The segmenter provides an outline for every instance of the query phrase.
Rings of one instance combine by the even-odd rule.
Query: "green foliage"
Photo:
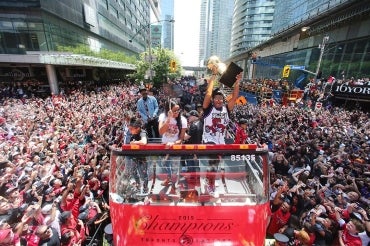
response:
[[[130,75],[138,81],[152,82],[155,87],[159,88],[162,84],[167,82],[167,79],[173,79],[181,75],[181,67],[178,60],[174,54],[171,50],[157,47],[159,48],[152,48],[151,52],[152,54],[152,61],[151,65],[152,75],[152,81],[149,81],[151,76],[145,76],[150,74],[149,54],[148,50],[140,54],[140,58],[136,64],[137,69],[135,74]],[[174,72],[170,68],[170,63],[172,60],[176,61],[176,68]]]
[[[122,52],[117,52],[105,49],[101,49],[100,52],[95,52],[90,49],[87,45],[81,45],[77,46],[73,46],[75,47],[69,46],[59,46],[57,47],[57,51],[64,52],[69,52],[75,54],[83,54],[83,55],[95,57],[110,60],[127,63],[131,64],[135,64],[137,60],[138,59],[134,56],[128,56]]]
[[[104,59],[122,62],[131,64],[135,64],[137,68],[135,73],[129,75],[130,78],[138,81],[151,82],[155,87],[159,88],[162,84],[167,82],[167,79],[173,79],[181,76],[181,67],[179,62],[172,50],[161,48],[152,48],[151,52],[152,54],[152,61],[151,65],[152,75],[152,81],[149,81],[150,76],[149,75],[150,67],[148,50],[140,54],[139,59],[134,56],[128,56],[121,52],[116,52],[109,50],[105,49],[101,49],[100,52],[95,52],[90,49],[87,45],[80,45],[78,46],[58,46],[56,51],[65,52],[69,52],[75,54],[82,54],[88,56],[96,57]],[[170,69],[170,62],[175,60],[176,64],[176,68],[174,71]]]

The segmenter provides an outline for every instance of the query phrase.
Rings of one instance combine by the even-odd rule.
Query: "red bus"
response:
[[[169,148],[162,144],[148,144],[146,145],[125,145],[119,150],[113,150],[111,158],[110,191],[110,203],[114,245],[120,246],[125,245],[220,245],[224,246],[245,245],[264,245],[269,211],[269,181],[268,154],[266,150],[258,149],[256,145],[251,144],[237,145],[175,145]]]

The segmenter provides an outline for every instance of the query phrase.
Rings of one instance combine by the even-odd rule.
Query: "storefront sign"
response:
[[[336,98],[346,99],[350,99],[354,100],[358,99],[369,100],[370,102],[370,86],[360,85],[353,86],[342,84],[335,84],[333,87],[332,92]]]

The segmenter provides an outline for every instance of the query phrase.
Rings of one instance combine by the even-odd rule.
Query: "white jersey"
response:
[[[162,136],[162,143],[165,143],[174,142],[178,140],[179,140],[179,134],[181,130],[182,129],[178,129],[177,123],[176,119],[172,118],[171,117],[170,122],[167,130]],[[181,116],[181,122],[182,128],[187,128],[187,121],[185,117]],[[162,121],[163,122],[165,121],[167,117],[166,116],[164,113],[160,113],[158,121],[160,122]]]
[[[203,143],[225,144],[225,138],[227,129],[226,129],[230,119],[229,118],[228,111],[226,107],[227,106],[223,106],[221,110],[216,109],[213,105],[210,105],[204,112],[204,120],[203,135],[202,139]]]

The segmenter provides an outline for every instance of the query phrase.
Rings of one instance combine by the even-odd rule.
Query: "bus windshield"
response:
[[[145,145],[125,145],[119,150],[113,150],[111,154],[110,195],[110,207],[112,222],[114,245],[231,245],[263,245],[266,231],[269,212],[269,196],[268,187],[269,179],[266,150],[258,150],[255,145],[174,145],[169,148],[161,144],[149,144]]]
[[[235,205],[258,204],[266,202],[268,193],[264,181],[264,156],[265,152],[245,149],[218,149],[214,145],[212,149],[165,149],[150,149],[145,146],[135,147],[129,145],[121,152],[113,152],[112,161],[116,167],[111,180],[111,198],[120,203],[142,203],[154,205],[161,205],[168,204],[180,206],[199,205]]]

